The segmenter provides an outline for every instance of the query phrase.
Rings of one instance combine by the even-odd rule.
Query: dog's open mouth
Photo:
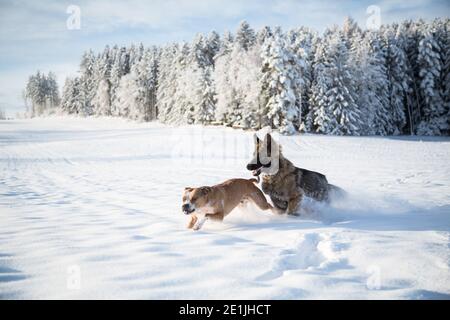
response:
[[[188,215],[195,211],[195,209],[187,208],[189,209],[184,209],[183,212],[184,214]]]
[[[259,176],[261,173],[261,168],[259,168],[257,169],[252,171],[253,176]]]

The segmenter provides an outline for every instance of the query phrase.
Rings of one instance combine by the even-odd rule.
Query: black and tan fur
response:
[[[319,201],[328,201],[330,198],[330,193],[341,189],[328,183],[326,176],[320,173],[296,167],[293,163],[284,157],[281,151],[281,147],[275,141],[270,134],[266,134],[263,141],[255,135],[255,149],[254,156],[251,162],[247,165],[247,169],[253,171],[254,176],[258,176],[262,173],[262,191],[269,196],[274,206],[280,212],[284,212],[296,215],[304,195]],[[277,165],[273,171],[274,161],[278,161]]]

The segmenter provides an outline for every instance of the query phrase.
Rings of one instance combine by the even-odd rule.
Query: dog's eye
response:
[[[195,197],[191,198],[191,202],[195,202],[197,199],[198,198]]]

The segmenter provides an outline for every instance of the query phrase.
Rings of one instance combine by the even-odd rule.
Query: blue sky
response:
[[[256,29],[264,25],[281,26],[285,29],[303,25],[321,31],[326,27],[335,24],[341,24],[345,17],[350,15],[364,28],[368,16],[366,12],[369,5],[377,5],[381,10],[381,23],[388,23],[410,18],[422,18],[429,20],[438,17],[450,17],[450,0],[396,0],[368,1],[326,0],[322,1],[304,0],[168,0],[146,1],[142,0],[116,1],[99,0],[95,1],[43,1],[0,0],[0,105],[10,116],[24,108],[21,93],[28,75],[38,70],[56,72],[60,86],[67,75],[76,74],[81,54],[87,49],[101,50],[106,44],[127,45],[131,43],[158,44],[183,40],[189,41],[199,32],[235,30],[241,20],[246,20]],[[69,15],[66,11],[69,5],[76,5],[80,8],[81,28],[77,30],[68,30],[66,24]]]

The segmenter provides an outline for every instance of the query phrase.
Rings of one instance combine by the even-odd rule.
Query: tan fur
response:
[[[221,221],[237,206],[243,201],[251,201],[257,205],[261,210],[273,210],[273,208],[267,201],[263,193],[255,185],[256,179],[230,179],[220,184],[210,187],[186,188],[183,197],[183,203],[188,203],[195,207],[195,211],[191,213],[191,219],[187,227],[197,230],[201,227],[198,215],[203,215],[207,219]]]

